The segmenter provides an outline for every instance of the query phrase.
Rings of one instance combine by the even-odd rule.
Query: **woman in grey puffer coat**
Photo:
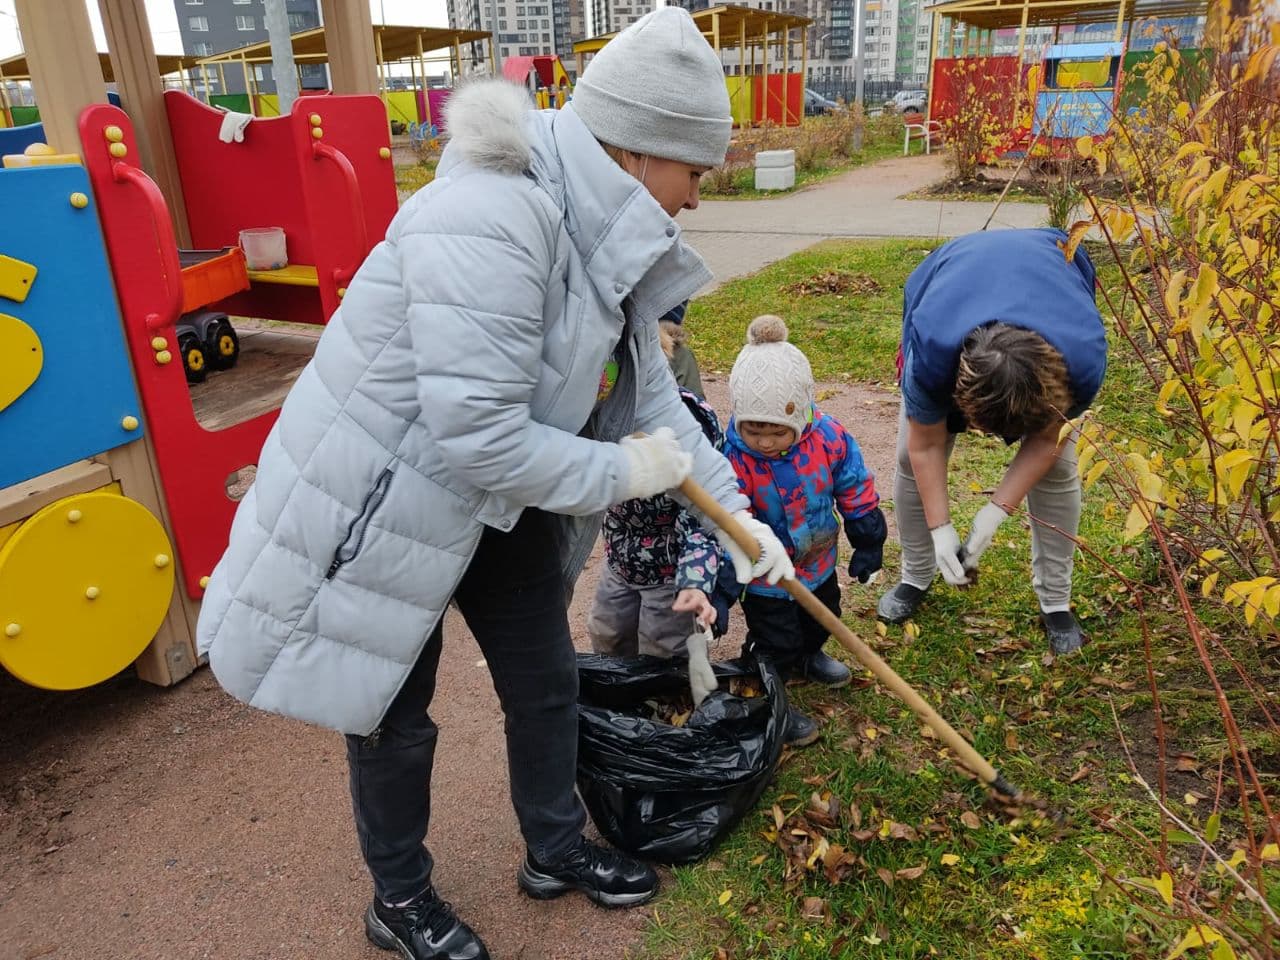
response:
[[[505,713],[512,798],[529,851],[517,877],[525,892],[544,899],[576,888],[608,907],[642,903],[656,891],[657,877],[647,866],[583,841],[584,812],[575,796],[577,675],[565,599],[594,542],[601,511],[615,503],[668,490],[691,474],[754,531],[765,552],[755,567],[736,546],[728,546],[739,580],[790,575],[786,553],[768,528],[750,518],[732,471],[682,405],[658,341],[657,318],[704,286],[710,273],[683,241],[673,216],[697,204],[699,176],[724,158],[732,124],[720,63],[685,11],[669,6],[641,19],[596,56],[564,111],[534,112],[522,89],[495,82],[476,83],[455,93],[447,120],[452,139],[434,182],[409,200],[355,277],[263,447],[255,483],[237,511],[227,551],[211,577],[199,623],[199,642],[222,686],[247,703],[342,731],[347,737],[354,818],[376,895],[364,918],[371,941],[410,958],[483,958],[485,946],[432,890],[425,839],[436,728],[429,718],[445,607],[455,600],[485,655]]]

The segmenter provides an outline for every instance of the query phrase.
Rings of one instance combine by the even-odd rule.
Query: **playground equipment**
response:
[[[315,336],[234,329],[231,316],[325,324],[372,244],[380,241],[397,206],[385,109],[377,96],[352,94],[300,99],[289,116],[253,122],[243,143],[224,144],[215,136],[220,114],[180,91],[149,113],[142,98],[130,99],[132,120],[87,80],[79,90],[58,91],[63,75],[41,83],[45,124],[59,140],[53,149],[30,151],[0,173],[0,405],[0,629],[0,666],[27,683],[61,691],[95,684],[136,662],[140,677],[161,684],[174,683],[195,669],[194,621],[204,584],[226,542],[237,488],[243,486],[291,381],[309,357]],[[87,16],[80,0],[21,1],[24,40],[65,57],[92,57]],[[135,120],[167,120],[170,136],[150,143],[175,164],[185,204],[175,210],[144,167]],[[249,271],[236,242],[241,228],[282,225],[293,262],[283,271]],[[209,382],[189,386],[184,369],[189,351],[200,351]],[[195,251],[179,251],[177,238],[188,222]]]
[[[719,57],[723,50],[738,49],[738,68],[725,78],[735,125],[744,128],[765,122],[789,126],[800,125],[804,116],[804,87],[808,61],[808,28],[814,21],[803,16],[727,4],[694,11],[691,17]],[[577,76],[582,76],[588,58],[601,50],[617,34],[609,34],[574,42],[573,49],[577,62]],[[799,72],[793,72],[793,46],[798,40],[800,48]],[[778,61],[782,64],[780,73],[770,65]]]
[[[513,83],[527,87],[537,106],[542,109],[559,109],[563,107],[571,94],[569,76],[558,56],[552,55],[509,57],[503,61],[502,72],[504,78]]]
[[[1125,48],[1124,42],[1109,43],[1059,44],[1048,47],[1043,57],[1039,88],[1035,96],[1032,136],[1046,147],[1052,156],[1071,156],[1076,139],[1087,136],[1099,140],[1105,137],[1118,105]]]

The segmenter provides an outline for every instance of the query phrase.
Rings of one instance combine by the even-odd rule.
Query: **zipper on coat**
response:
[[[337,549],[325,576],[326,580],[332,580],[343,566],[353,560],[361,551],[371,518],[385,498],[393,475],[393,469],[387,468],[380,474],[372,488],[367,495],[359,513],[350,524],[345,538]]]

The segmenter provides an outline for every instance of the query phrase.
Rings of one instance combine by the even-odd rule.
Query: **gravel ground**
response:
[[[366,943],[360,918],[371,889],[351,829],[342,743],[338,735],[245,708],[222,693],[206,668],[172,690],[152,688],[126,675],[81,693],[51,695],[0,676],[0,959],[172,960],[177,958],[346,960],[387,956]],[[477,646],[456,616],[449,621],[434,714],[441,728],[434,783],[431,845],[437,861],[435,884],[484,937],[496,959],[569,960],[622,956],[641,941],[649,910],[603,912],[576,896],[539,904],[518,894],[513,874],[524,851],[507,794],[501,714]],[[832,393],[821,405],[852,427],[887,497],[892,474],[896,400],[887,391],[844,384],[823,384]],[[571,617],[575,636],[584,647],[583,623],[594,590],[597,555],[581,580]],[[728,410],[726,382],[708,377],[705,385],[717,410]],[[846,593],[849,606],[869,606],[873,591],[855,585]],[[720,658],[735,655],[741,626],[715,650]]]

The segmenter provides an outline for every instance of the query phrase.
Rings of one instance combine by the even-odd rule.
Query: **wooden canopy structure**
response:
[[[1135,24],[1147,19],[1166,19],[1209,16],[1211,0],[945,0],[924,9],[933,16],[933,49],[930,60],[936,59],[940,38],[950,46],[956,25],[962,25],[965,33],[960,56],[989,51],[994,45],[994,35],[997,30],[1019,28],[1019,61],[1025,49],[1025,35],[1028,28],[1114,24],[1113,41],[1124,40]]]
[[[198,58],[191,56],[164,54],[156,54],[155,59],[157,76],[166,77],[179,74],[197,64]],[[0,78],[11,80],[31,80],[31,70],[26,54],[20,53],[0,61]],[[97,54],[104,82],[115,83],[116,79],[110,54],[100,50]]]
[[[940,45],[946,44],[948,56],[990,55],[994,50],[996,31],[1019,28],[1017,64],[1024,64],[1027,30],[1031,28],[1113,24],[1113,41],[1127,40],[1135,24],[1143,21],[1206,16],[1212,29],[1214,3],[1209,0],[945,0],[923,8],[932,18],[928,103],[932,105],[935,75],[934,65],[938,58]],[[959,51],[955,49],[956,25],[964,29]]]
[[[739,49],[740,73],[746,73],[748,50],[754,73],[756,49],[762,50],[764,72],[768,72],[768,51],[775,46],[781,47],[784,73],[789,70],[791,45],[797,38],[801,45],[802,77],[807,71],[807,29],[813,22],[811,18],[733,5],[720,5],[691,13],[701,32],[718,54],[725,49]],[[577,41],[573,46],[578,76],[582,75],[587,57],[600,51],[617,33]],[[792,35],[798,31],[798,38]]]
[[[492,36],[489,32],[460,30],[450,28],[373,24],[372,29],[373,48],[376,54],[380,92],[385,94],[387,87],[387,66],[407,62],[416,81],[420,75],[425,87],[426,63],[448,61],[455,80],[463,75],[464,56],[463,46],[484,41],[488,42],[488,62],[492,70],[494,61]],[[270,41],[261,41],[193,61],[203,70],[214,68],[222,79],[227,65],[238,65],[244,70],[247,89],[257,94],[256,80],[249,66],[272,61]],[[293,57],[296,64],[329,63],[325,26],[291,34]],[[471,57],[472,62],[482,61],[482,57]],[[446,50],[446,56],[431,55]],[[224,78],[221,89],[226,89]]]

